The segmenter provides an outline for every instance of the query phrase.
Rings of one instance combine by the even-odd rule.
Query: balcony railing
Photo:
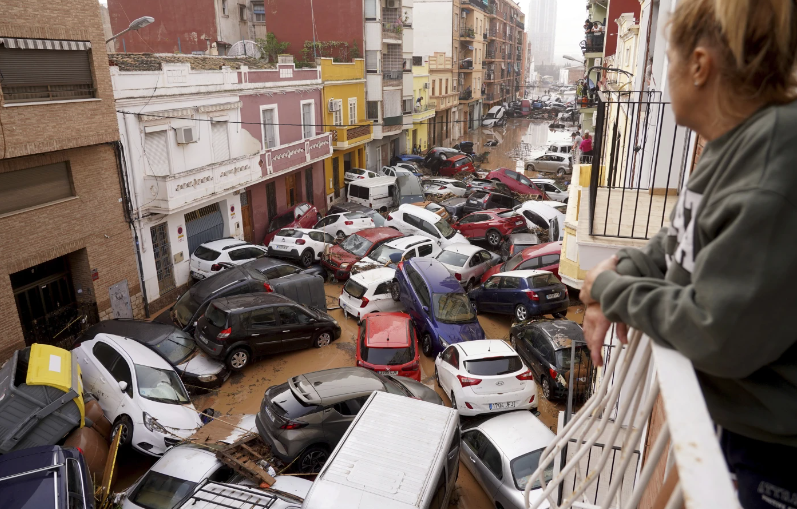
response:
[[[459,96],[459,100],[470,100],[472,97],[472,90],[465,90],[460,92]]]
[[[403,85],[403,70],[383,70],[383,86],[391,87],[394,86],[399,86]]]
[[[16,84],[12,85],[6,84],[1,85],[5,103],[57,101],[62,100],[87,99],[95,97],[95,89],[93,83],[55,84],[46,85],[31,83],[33,84]]]
[[[383,38],[392,39],[392,40],[401,39],[404,27],[400,21],[386,21],[382,23],[382,28]]]
[[[603,52],[604,44],[604,33],[595,34],[589,33],[586,34],[585,51],[587,53],[599,53]]]
[[[496,53],[494,49],[492,50],[487,50],[486,53],[486,58],[487,60],[491,60],[495,59],[495,57]]]
[[[486,71],[485,74],[485,80],[488,81],[494,81],[495,79],[495,75],[494,71]]]
[[[495,28],[491,28],[487,31],[488,37],[489,38],[496,38],[497,36],[497,31]]]
[[[627,346],[619,344],[610,332],[611,342],[603,348],[607,363],[594,394],[566,424],[561,419],[557,436],[540,456],[539,466],[526,483],[525,506],[530,509],[537,509],[548,503],[551,509],[607,509],[612,508],[637,509],[643,496],[656,507],[696,509],[740,508],[693,366],[690,361],[674,350],[658,345],[637,331],[632,331]],[[636,476],[640,453],[636,449],[647,429],[647,447],[642,451],[643,468]],[[661,463],[666,466],[664,481],[650,482]],[[658,426],[660,412],[653,416],[654,405],[663,408],[662,423]],[[552,467],[554,476],[547,482],[545,471]],[[541,489],[530,490],[537,480]]]
[[[661,101],[661,92],[614,92],[599,95],[596,104],[597,113],[590,180],[590,200],[589,207],[590,229],[589,234],[595,236],[645,240],[653,236],[665,225],[677,200],[691,156],[691,131],[674,123],[670,103]]]
[[[462,69],[472,70],[474,67],[472,59],[468,59],[460,61],[459,68]]]
[[[333,148],[338,149],[342,149],[360,143],[368,141],[372,138],[372,133],[373,121],[364,121],[355,125],[335,127],[332,130],[332,136]]]
[[[460,36],[461,38],[465,38],[474,39],[475,37],[475,32],[474,28],[470,27],[461,27],[460,30]]]

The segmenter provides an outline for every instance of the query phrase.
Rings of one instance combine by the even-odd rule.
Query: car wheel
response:
[[[493,229],[494,230],[489,230],[486,234],[486,239],[489,245],[494,248],[498,247],[500,244],[502,239],[501,235],[498,231]]]
[[[397,280],[393,280],[390,285],[390,288],[389,288],[392,299],[397,302],[400,301],[400,288]]]
[[[473,306],[474,313],[478,314],[478,305],[476,301],[475,300],[471,300],[472,308]]]
[[[534,165],[530,164],[526,166],[525,171],[536,171]]]
[[[430,333],[425,333],[421,339],[421,348],[424,355],[428,357],[432,357],[433,355],[432,339]]]
[[[543,395],[546,399],[550,401],[551,399],[551,383],[548,378],[548,377],[543,376],[542,383],[542,389]]]
[[[312,264],[315,259],[314,253],[312,249],[308,249],[303,252],[301,256],[300,261],[303,267],[308,267]]]
[[[524,305],[520,304],[518,304],[515,309],[515,316],[519,322],[523,322],[527,319],[529,314],[528,311]]]
[[[556,173],[557,176],[561,177],[565,175],[565,173],[566,173],[564,168],[559,168]]]
[[[118,433],[120,433],[120,439],[119,446],[124,447],[129,446],[132,440],[133,434],[133,426],[129,416],[123,415],[117,419],[112,432],[112,438]]]
[[[466,284],[465,288],[465,292],[468,293],[474,289],[475,284],[472,278]]]
[[[328,332],[321,332],[316,338],[313,344],[314,347],[319,348],[326,346],[330,344],[332,340],[332,335]]]
[[[452,390],[451,397],[451,404],[453,409],[457,409],[457,405],[455,396]]]
[[[248,351],[244,348],[238,347],[240,348],[236,348],[228,355],[226,363],[229,369],[235,371],[239,371],[245,367],[248,363],[250,359],[250,355]]]
[[[337,238],[342,239],[346,237],[345,233],[341,230],[337,232],[336,235]]]
[[[329,457],[329,452],[324,448],[320,446],[310,446],[300,456],[297,461],[297,467],[300,472],[305,473],[318,473],[324,465]]]
[[[567,314],[566,312],[560,312],[556,313],[552,313],[552,315],[553,317],[558,319],[565,318]]]

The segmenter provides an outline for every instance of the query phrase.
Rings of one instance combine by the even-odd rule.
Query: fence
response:
[[[597,52],[602,52],[604,47],[604,35],[606,34],[600,33],[596,34],[588,33],[586,37],[585,51],[588,53]]]

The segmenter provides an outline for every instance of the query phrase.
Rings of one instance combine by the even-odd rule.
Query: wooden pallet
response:
[[[216,457],[223,463],[234,470],[239,474],[256,483],[260,486],[264,483],[271,486],[277,481],[257,463],[261,460],[265,460],[276,467],[280,466],[271,453],[271,449],[258,434],[250,434],[243,437],[234,443],[216,452]]]

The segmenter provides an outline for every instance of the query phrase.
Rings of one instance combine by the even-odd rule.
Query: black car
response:
[[[431,170],[433,174],[437,172],[441,163],[451,157],[457,155],[464,155],[472,159],[470,155],[457,149],[442,147],[430,148],[426,154],[423,161],[423,166]]]
[[[506,261],[513,256],[526,248],[540,244],[540,241],[537,235],[532,233],[513,233],[501,244],[500,253],[503,261]]]
[[[479,191],[496,192],[509,196],[513,195],[511,189],[505,184],[497,180],[479,179],[472,179],[469,183],[473,192]]]
[[[439,203],[439,204],[445,208],[449,215],[451,223],[454,222],[460,218],[464,217],[463,209],[467,199],[460,197],[453,197],[455,198],[450,198]]]
[[[222,362],[207,357],[197,346],[192,336],[171,324],[131,319],[115,319],[102,321],[88,328],[77,341],[91,340],[99,333],[112,334],[132,339],[146,346],[157,353],[173,366],[189,389],[197,388],[212,389],[220,387],[230,374]]]
[[[55,509],[70,508],[91,509],[95,508],[94,497],[94,488],[86,462],[79,450],[75,448],[54,445],[34,447],[19,450],[0,456],[0,505],[5,509]]]
[[[576,368],[574,375],[574,397],[581,399],[588,395],[593,367],[581,327],[571,320],[539,320],[512,325],[510,331],[510,343],[531,370],[536,381],[542,388],[543,395],[549,400],[561,399],[567,396],[571,365],[571,353],[572,341],[576,342],[575,356],[572,363]]]
[[[220,298],[213,300],[206,312],[198,321],[194,336],[199,347],[211,357],[224,360],[229,368],[236,371],[244,368],[253,357],[306,348],[313,346],[318,348],[329,345],[332,341],[340,337],[341,329],[337,321],[319,309],[301,305],[282,295],[271,293],[255,293]]]
[[[478,211],[492,209],[511,209],[522,203],[508,195],[494,192],[482,191],[476,191],[468,197],[463,207],[463,215]]]
[[[327,211],[327,215],[351,212],[360,212],[373,219],[375,227],[380,227],[384,226],[385,218],[375,210],[357,203],[349,202],[342,202],[331,206]]]

